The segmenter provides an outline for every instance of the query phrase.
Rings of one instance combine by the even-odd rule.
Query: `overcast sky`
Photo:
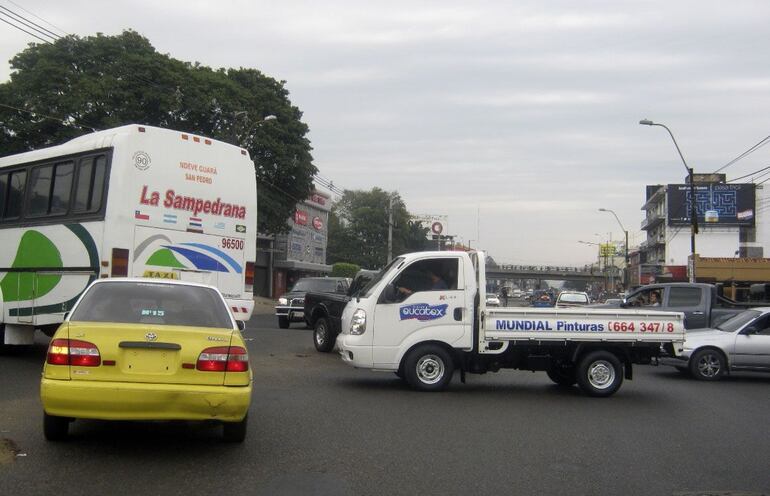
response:
[[[596,247],[576,243],[621,239],[622,232],[612,215],[596,211],[601,207],[614,210],[631,235],[632,246],[644,240],[640,227],[645,184],[682,183],[686,171],[665,129],[637,125],[643,117],[670,126],[688,163],[698,172],[712,172],[770,134],[770,2],[760,1],[467,1],[346,2],[342,1],[162,1],[0,0],[0,5],[24,14],[19,5],[67,32],[83,36],[133,29],[147,37],[158,51],[214,67],[252,67],[287,83],[291,99],[304,113],[319,173],[344,189],[382,188],[400,193],[412,213],[448,215],[450,232],[488,251],[498,262],[579,266],[596,260]],[[35,39],[0,23],[0,82],[9,79],[8,60]],[[730,179],[770,165],[770,145],[725,170]]]

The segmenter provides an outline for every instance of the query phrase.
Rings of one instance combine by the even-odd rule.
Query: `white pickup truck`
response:
[[[590,396],[610,396],[618,390],[624,379],[632,379],[632,364],[650,364],[660,353],[663,346],[672,354],[681,349],[685,335],[682,313],[620,309],[582,309],[487,308],[483,296],[486,287],[484,254],[480,252],[419,252],[398,256],[346,305],[341,321],[341,334],[337,337],[336,346],[343,360],[355,367],[394,372],[418,390],[435,391],[444,389],[458,368],[464,383],[466,373],[495,372],[502,368],[543,371],[557,384],[571,386],[576,383]]]

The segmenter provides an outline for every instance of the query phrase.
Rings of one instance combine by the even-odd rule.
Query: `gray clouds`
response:
[[[82,37],[100,30],[111,35],[129,27],[148,37],[158,50],[177,58],[215,66],[249,66],[286,81],[293,102],[304,111],[320,173],[343,188],[366,189],[376,186],[400,192],[411,212],[448,214],[450,230],[466,239],[476,239],[477,208],[481,243],[498,261],[580,265],[596,258],[591,247],[575,243],[579,239],[594,240],[593,232],[621,235],[613,217],[596,211],[599,207],[613,208],[634,237],[643,218],[644,184],[681,182],[685,171],[665,130],[637,125],[645,117],[671,126],[689,163],[703,173],[719,167],[770,133],[770,68],[767,46],[770,5],[765,2],[616,2],[344,2],[110,2],[110,9],[94,8],[93,2],[28,0],[22,6]],[[30,37],[9,29],[0,29],[0,54],[6,60],[25,46]],[[769,152],[763,149],[725,171],[735,177],[769,164]],[[0,78],[6,79],[9,67],[2,65]]]

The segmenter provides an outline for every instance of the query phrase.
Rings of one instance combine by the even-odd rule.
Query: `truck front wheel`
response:
[[[404,371],[407,382],[415,389],[429,392],[440,391],[446,388],[451,380],[454,370],[454,366],[451,355],[441,346],[432,344],[426,344],[416,348],[407,355],[404,365]]]
[[[331,336],[331,333],[327,319],[323,317],[319,317],[316,321],[314,328],[314,344],[317,351],[327,353],[332,351],[335,343]]]
[[[587,395],[597,397],[605,397],[610,396],[616,392],[620,387],[623,381],[623,367],[619,359],[612,352],[600,350],[587,353],[579,362],[577,370],[577,381],[579,386]]]

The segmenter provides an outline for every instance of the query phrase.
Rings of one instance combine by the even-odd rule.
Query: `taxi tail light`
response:
[[[53,365],[64,365],[90,367],[100,366],[101,362],[100,352],[95,344],[85,341],[69,339],[53,339],[49,347],[47,357],[47,363]]]
[[[252,289],[254,281],[255,269],[255,262],[246,262],[245,271],[245,286],[247,290]]]
[[[207,348],[202,351],[197,360],[196,369],[200,371],[229,372],[243,372],[248,370],[248,353],[246,349],[242,347],[234,346],[229,347],[228,346]]]

